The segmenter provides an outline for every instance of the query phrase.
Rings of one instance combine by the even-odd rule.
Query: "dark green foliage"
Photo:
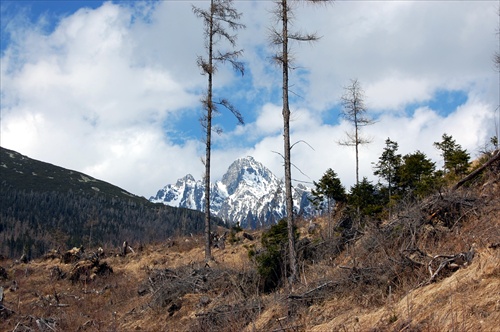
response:
[[[467,172],[470,165],[469,161],[470,157],[466,150],[456,143],[452,136],[445,133],[442,136],[442,142],[435,142],[434,145],[437,149],[441,150],[441,155],[444,160],[444,169],[446,173],[458,176],[464,175]]]
[[[0,147],[0,176],[2,187],[12,187],[17,190],[21,190],[37,192],[57,192],[66,193],[71,190],[75,194],[80,192],[93,193],[97,193],[103,196],[116,199],[125,198],[137,203],[144,202],[145,198],[134,195],[118,187],[79,172],[70,170],[47,163],[32,159],[22,155],[17,152]]]
[[[350,193],[348,197],[348,206],[354,213],[354,211],[358,212],[362,216],[376,217],[382,210],[382,206],[383,198],[379,190],[365,177],[364,177],[360,183],[351,187]]]
[[[493,148],[494,149],[498,149],[499,147],[499,140],[497,136],[494,136],[490,138],[490,143],[492,144]]]
[[[286,258],[288,239],[287,223],[285,219],[281,219],[277,224],[272,226],[268,231],[263,233],[261,243],[263,247],[263,251],[259,253],[254,253],[254,257],[257,264],[257,270],[262,279],[261,287],[264,292],[269,292],[275,290],[281,283],[286,270],[289,268]],[[295,229],[294,235],[296,239],[299,237]]]
[[[347,198],[346,197],[345,189],[342,184],[336,173],[330,168],[325,173],[322,178],[317,182],[313,181],[315,188],[311,190],[311,194],[313,198],[311,200],[314,205],[320,209],[324,209],[326,207],[329,212],[331,206],[335,201],[340,202],[345,202]]]
[[[243,231],[243,230],[238,222],[232,226],[229,234],[228,241],[230,244],[234,244],[241,241],[241,239],[237,234]]]
[[[417,151],[412,154],[408,154],[403,157],[403,164],[399,169],[399,177],[400,183],[399,185],[402,191],[406,193],[410,193],[416,197],[421,198],[430,193],[436,186],[437,181],[435,174],[435,163],[430,160],[423,152]]]
[[[237,223],[236,223],[231,227],[231,231],[236,232],[234,233],[238,233],[242,231],[243,231],[243,229],[238,221]]]
[[[387,184],[388,192],[388,197],[391,201],[392,196],[396,191],[399,180],[398,176],[398,172],[401,165],[402,159],[401,155],[397,153],[398,147],[398,143],[387,138],[386,143],[385,141],[386,146],[382,154],[379,158],[378,162],[374,167],[374,174],[384,180]]]
[[[1,148],[0,161],[0,254],[18,259],[24,252],[31,258],[39,257],[50,249],[59,248],[64,249],[75,246],[118,246],[126,240],[130,243],[145,243],[164,240],[171,236],[192,233],[201,233],[203,226],[203,213],[196,211],[169,207],[162,204],[154,204],[142,197],[135,196],[113,185],[94,179],[87,175],[31,159],[9,150]]]

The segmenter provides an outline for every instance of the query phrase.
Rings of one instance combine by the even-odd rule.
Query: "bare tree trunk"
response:
[[[358,129],[357,120],[355,120],[355,141],[356,139],[355,148],[356,167],[356,185],[359,185],[359,142]]]
[[[350,85],[344,88],[345,92],[341,99],[341,102],[343,107],[342,114],[345,119],[353,124],[354,128],[354,134],[347,133],[347,139],[344,141],[339,141],[338,144],[346,146],[355,146],[356,172],[356,185],[359,185],[359,145],[363,144],[367,144],[371,142],[371,140],[362,137],[360,130],[362,126],[373,124],[373,121],[365,115],[366,109],[364,102],[364,94],[361,88],[358,80],[352,80]]]
[[[211,231],[210,198],[210,169],[211,147],[211,130],[207,130],[207,135],[205,165],[205,229],[205,261],[209,262],[208,261],[212,259],[211,250]],[[211,124],[212,116],[211,112],[208,112],[207,121],[207,128],[211,128]],[[211,85],[211,77],[209,80]],[[210,98],[210,92],[209,94],[209,100]]]
[[[234,31],[246,27],[238,22],[241,14],[236,11],[232,5],[232,0],[210,0],[210,9],[206,10],[193,6],[193,13],[203,20],[205,28],[204,33],[207,39],[205,45],[208,55],[207,61],[202,57],[198,57],[198,66],[202,69],[202,73],[208,75],[207,95],[202,99],[202,103],[206,112],[205,116],[201,118],[202,124],[206,131],[206,147],[204,183],[205,187],[205,258],[207,262],[213,259],[211,252],[211,221],[210,196],[211,188],[210,184],[211,156],[211,142],[213,114],[217,111],[217,105],[223,106],[233,113],[241,124],[243,124],[243,118],[239,112],[228,100],[224,99],[214,102],[213,93],[213,76],[216,70],[217,63],[222,63],[229,62],[233,68],[243,75],[244,71],[244,65],[236,59],[241,55],[242,50],[232,50],[224,52],[217,49],[217,43],[223,40],[227,42],[234,47],[236,43],[236,36],[229,33],[225,27]]]
[[[212,100],[213,78],[213,25],[214,5],[213,0],[211,0],[210,11],[209,34],[208,65],[210,69],[208,72],[207,106],[206,131],[206,146],[205,169],[205,244],[205,261],[207,262],[212,259],[211,250],[211,233],[210,196],[210,182],[211,142],[213,102]]]
[[[289,250],[290,272],[289,281],[292,283],[297,280],[297,263],[295,246],[294,227],[293,205],[291,171],[291,155],[290,132],[290,115],[288,90],[289,80],[288,38],[288,9],[287,0],[282,0],[282,21],[283,25],[282,29],[283,43],[282,57],[283,83],[283,105],[284,135],[284,160],[286,205],[287,215],[288,240]]]

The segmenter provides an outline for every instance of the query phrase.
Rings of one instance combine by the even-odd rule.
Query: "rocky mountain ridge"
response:
[[[239,223],[243,228],[257,228],[275,223],[286,215],[284,181],[278,178],[267,168],[252,157],[248,156],[234,161],[220,180],[211,185],[211,213],[231,224]],[[156,195],[151,197],[150,202],[161,203],[171,206],[180,207],[204,211],[204,184],[202,180],[196,180],[189,173],[174,184],[169,184],[158,191]],[[294,186],[294,209],[296,214],[307,217],[314,214],[314,209],[308,198],[310,194],[310,189],[301,184]]]

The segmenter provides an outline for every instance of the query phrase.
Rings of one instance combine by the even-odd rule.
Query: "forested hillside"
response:
[[[30,259],[42,255],[50,249],[78,246],[116,246],[125,241],[138,244],[164,240],[170,236],[201,232],[203,225],[203,217],[202,213],[186,209],[180,209],[152,203],[142,197],[138,197],[110,184],[80,173],[31,159],[16,152],[1,148],[0,163],[0,254],[13,258],[26,253]]]

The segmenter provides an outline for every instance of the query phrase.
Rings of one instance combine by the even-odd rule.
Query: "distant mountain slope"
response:
[[[17,152],[0,147],[0,175],[3,185],[12,186],[19,190],[42,191],[55,191],[67,193],[70,190],[84,192],[97,192],[108,196],[124,198],[131,198],[135,200],[142,201],[143,199],[120,188],[103,181],[98,180],[88,175],[76,171],[70,170],[48,163],[29,158]]]
[[[143,197],[136,196],[118,187],[84,174],[32,159],[13,151],[0,147],[0,254],[12,257],[18,257],[24,252],[36,257],[53,248],[86,245],[117,246],[125,240],[131,243],[145,243],[163,240],[173,235],[203,232],[203,214],[198,211],[174,208],[160,204],[153,204]]]
[[[255,228],[273,224],[286,215],[284,185],[283,181],[279,179],[267,168],[252,157],[246,157],[237,160],[231,164],[221,180],[211,186],[211,210],[212,214],[230,223],[239,222],[242,227]],[[174,184],[170,184],[159,190],[156,195],[150,198],[151,202],[163,203],[171,206],[184,207],[204,211],[204,183],[195,179],[189,174],[179,180]],[[308,199],[310,189],[300,184],[294,188],[294,205],[296,213],[305,216],[313,215],[313,208]]]

